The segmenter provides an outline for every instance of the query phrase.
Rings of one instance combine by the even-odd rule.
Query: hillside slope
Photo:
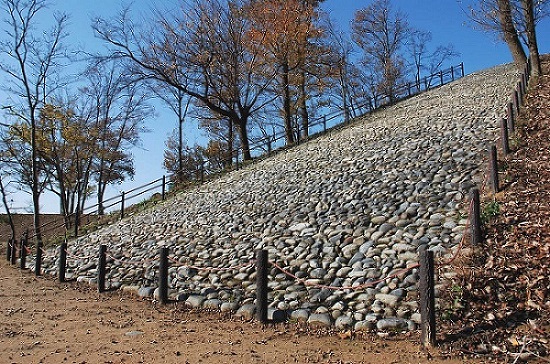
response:
[[[455,268],[459,274],[454,284],[462,287],[459,297],[463,305],[456,315],[447,325],[455,346],[457,339],[463,351],[472,353],[506,355],[515,360],[550,354],[550,230],[548,224],[550,216],[550,58],[547,54],[543,63],[544,75],[531,83],[518,133],[519,148],[502,163],[507,184],[505,189],[492,200],[499,208],[499,214],[486,226],[486,241],[482,249],[477,249],[473,257],[465,260]]]
[[[517,76],[512,66],[500,66],[468,76],[453,83],[420,95],[354,122],[351,126],[301,145],[180,195],[143,214],[133,216],[69,244],[69,273],[81,280],[93,282],[96,277],[95,265],[99,244],[107,244],[110,255],[108,281],[112,287],[128,286],[155,287],[158,247],[167,246],[171,252],[170,284],[175,298],[184,299],[192,306],[237,310],[240,315],[249,316],[254,296],[254,268],[248,265],[256,249],[267,248],[272,266],[270,273],[270,306],[296,319],[322,325],[335,324],[339,328],[373,329],[413,329],[418,321],[416,293],[417,271],[405,268],[416,264],[418,246],[425,244],[441,255],[461,241],[466,222],[463,203],[470,189],[483,179],[481,167],[488,146],[497,136],[497,126]],[[52,251],[44,261],[45,271],[55,275],[56,253]],[[153,290],[141,289],[142,294],[150,294]]]

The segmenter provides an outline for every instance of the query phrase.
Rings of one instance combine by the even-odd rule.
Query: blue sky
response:
[[[393,6],[406,14],[411,25],[415,28],[432,32],[432,46],[452,44],[461,55],[444,67],[464,62],[466,74],[499,64],[510,62],[511,58],[506,46],[493,35],[473,29],[466,15],[468,0],[392,0]],[[131,4],[132,8],[146,12],[157,5],[164,7],[175,2],[135,0],[130,2],[101,0],[55,0],[53,9],[67,13],[70,17],[69,32],[70,36],[67,40],[75,45],[81,45],[89,49],[100,49],[101,45],[95,38],[90,26],[92,18],[99,16],[108,18],[114,16],[126,4]],[[136,175],[134,179],[112,189],[107,197],[149,182],[162,176],[165,172],[162,167],[164,143],[171,131],[176,125],[175,117],[170,114],[165,107],[159,104],[156,108],[157,117],[147,121],[147,126],[152,132],[143,135],[143,147],[133,151],[135,159]],[[322,7],[343,31],[348,31],[350,22],[356,10],[369,6],[370,0],[326,0]],[[550,42],[546,41],[550,33],[550,19],[545,19],[538,27],[540,52],[545,53],[550,52]],[[44,197],[41,204],[43,212],[57,212],[58,204],[56,200],[50,197]],[[13,207],[26,207],[31,205],[29,196],[16,196]],[[188,137],[188,144],[193,146],[197,132]]]

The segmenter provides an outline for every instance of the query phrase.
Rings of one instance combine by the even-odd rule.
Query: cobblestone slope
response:
[[[152,294],[156,283],[158,247],[169,246],[171,253],[170,284],[174,298],[187,301],[190,306],[232,310],[245,317],[252,315],[254,296],[254,268],[245,264],[251,260],[256,249],[267,248],[272,265],[270,277],[270,314],[279,317],[290,315],[294,319],[324,326],[333,324],[340,329],[353,328],[360,330],[414,329],[418,321],[416,288],[417,268],[406,269],[416,263],[418,246],[426,244],[440,255],[448,252],[462,239],[465,223],[464,199],[474,185],[481,183],[486,149],[498,136],[497,127],[517,76],[513,67],[506,65],[479,72],[357,120],[351,125],[246,167],[161,204],[143,214],[129,217],[118,223],[70,243],[69,253],[85,259],[69,260],[70,275],[92,282],[96,279],[95,263],[99,244],[107,244],[110,255],[108,281],[114,287],[139,287],[142,295]],[[45,271],[55,274],[57,260],[55,255],[44,260]]]

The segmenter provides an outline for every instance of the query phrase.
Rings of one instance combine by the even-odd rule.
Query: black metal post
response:
[[[471,241],[472,245],[480,245],[482,241],[481,225],[480,206],[480,194],[478,189],[473,189],[471,193],[472,204],[471,219]]]
[[[443,73],[441,70],[439,73],[440,81],[440,85],[443,85],[444,80],[443,77]]]
[[[106,271],[106,245],[101,244],[99,248],[98,270],[98,290],[100,293],[105,291]]]
[[[451,78],[453,82],[455,79],[454,72],[454,68],[452,65],[450,69],[451,73]]]
[[[328,131],[327,130],[327,119],[325,114],[323,117],[323,124],[324,132]]]
[[[20,269],[24,270],[26,267],[26,256],[27,250],[26,252],[27,247],[28,233],[27,231],[22,238],[20,244]]]
[[[163,246],[160,250],[159,274],[159,300],[161,304],[166,304],[168,301],[168,260],[169,248]]]
[[[434,258],[433,251],[429,251],[426,245],[422,245],[419,250],[419,291],[421,322],[421,342],[424,347],[432,347],[436,345],[436,326],[435,305],[434,272]]]
[[[460,64],[461,72],[461,77],[464,77],[464,67],[463,63]]]
[[[505,156],[509,154],[510,153],[509,142],[507,119],[503,118],[500,123],[501,139],[502,146],[502,150]]]
[[[257,318],[262,324],[266,324],[268,322],[267,315],[268,305],[267,301],[268,291],[268,254],[267,250],[258,250],[256,253],[256,270],[257,268],[256,277],[256,310]]]
[[[162,177],[162,184],[161,197],[163,201],[165,200],[166,196],[166,177],[164,174]]]
[[[120,219],[122,220],[124,218],[125,202],[125,193],[123,190],[121,193],[121,202]]]
[[[497,153],[497,149],[495,145],[490,146],[489,155],[489,179],[491,187],[494,193],[498,193],[499,191],[499,187],[498,166]]]
[[[67,243],[65,242],[60,245],[59,255],[58,272],[58,279],[61,283],[65,282],[66,267],[67,249]]]

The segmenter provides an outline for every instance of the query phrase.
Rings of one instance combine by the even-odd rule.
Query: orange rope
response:
[[[299,278],[293,274],[281,267],[274,262],[270,261],[269,263],[286,275],[292,278],[303,285],[308,286],[313,288],[317,288],[333,290],[361,290],[371,286],[376,285],[388,279],[392,279],[413,269],[419,267],[418,263],[412,265],[405,268],[401,269],[394,273],[384,278],[373,281],[367,282],[361,285],[355,286],[336,286],[322,285],[309,282],[305,279]]]
[[[175,263],[177,267],[182,267],[191,269],[195,269],[201,271],[227,271],[236,270],[253,265],[255,262],[255,260],[250,260],[249,262],[239,265],[231,267],[201,267],[192,265],[188,265],[182,264],[176,259],[169,257],[168,259]]]

